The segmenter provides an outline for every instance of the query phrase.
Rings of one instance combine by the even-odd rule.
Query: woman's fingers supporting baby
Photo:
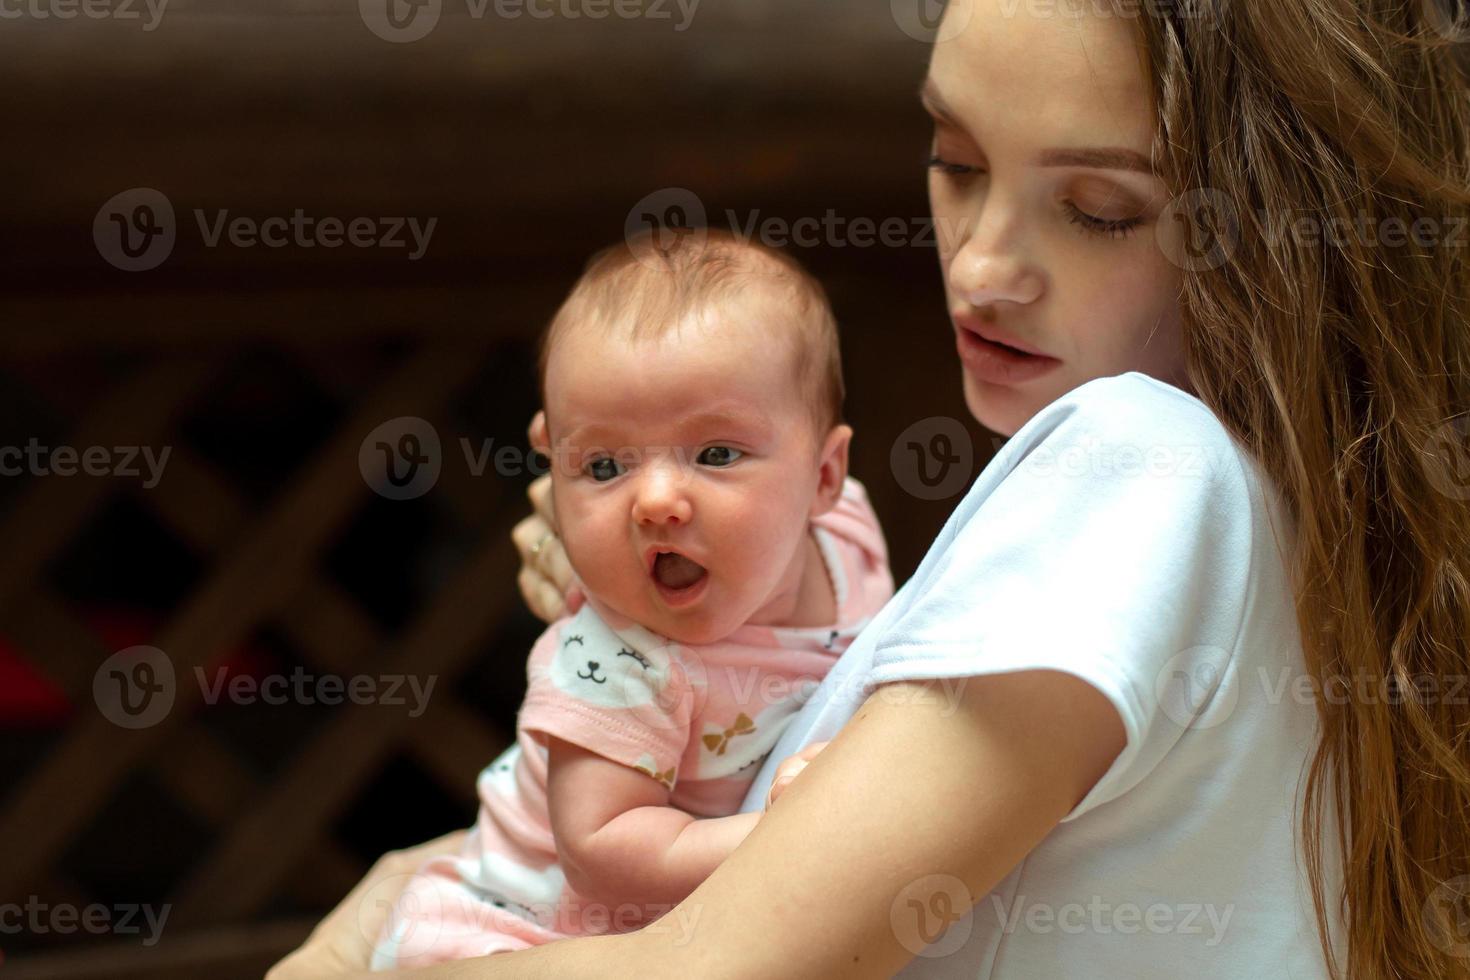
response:
[[[533,481],[528,487],[527,492],[535,513],[556,533],[557,528],[552,491],[552,483],[550,474],[544,474]]]
[[[518,574],[517,582],[524,600],[533,613],[544,622],[551,623],[565,615],[567,610],[564,598],[551,582],[530,567],[523,566]]]
[[[819,741],[810,744],[778,764],[767,798],[766,807],[769,808],[790,783],[809,762],[817,756],[828,743],[828,741]]]
[[[318,924],[302,947],[290,954],[267,973],[265,980],[319,980],[324,977],[358,974],[369,967],[374,945],[397,897],[408,880],[429,857],[458,853],[462,846],[468,831],[458,830],[412,848],[387,853],[377,861],[358,885]]]
[[[567,611],[567,595],[573,584],[573,573],[560,539],[557,535],[550,489],[550,476],[542,476],[531,484],[527,492],[535,512],[515,525],[511,535],[522,562],[518,583],[522,596],[535,615],[550,623]]]

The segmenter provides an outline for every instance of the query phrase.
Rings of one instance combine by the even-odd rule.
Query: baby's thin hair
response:
[[[674,331],[690,315],[758,288],[783,290],[791,312],[790,320],[777,324],[763,322],[757,326],[783,334],[794,349],[795,382],[806,397],[819,441],[842,417],[844,389],[836,321],[823,285],[787,254],[758,242],[742,239],[727,230],[711,229],[665,229],[639,233],[596,252],[543,334],[537,361],[542,404],[546,404],[545,380],[551,352],[569,329],[596,323],[604,329],[621,324],[630,340],[658,339]]]

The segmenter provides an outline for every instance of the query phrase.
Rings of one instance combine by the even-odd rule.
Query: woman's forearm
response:
[[[681,901],[735,850],[760,820],[760,812],[701,819],[671,807],[645,806],[620,813],[596,832],[584,852],[585,890],[590,898],[613,905],[636,905],[652,907],[651,915]]]
[[[527,949],[444,963],[422,968],[378,973],[362,971],[330,975],[332,980],[384,980],[389,977],[410,980],[584,980],[602,980],[635,972],[651,980],[647,943],[638,939],[636,934],[611,934],[566,939]],[[311,974],[309,980],[326,980],[326,974]]]

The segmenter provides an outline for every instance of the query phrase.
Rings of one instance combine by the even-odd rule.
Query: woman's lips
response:
[[[1046,357],[1050,355],[1031,344],[999,328],[992,322],[965,312],[952,313],[952,320],[957,327],[970,332],[991,343],[1018,350],[1023,353]]]
[[[1014,385],[1032,380],[1054,369],[1062,362],[1058,359],[1038,352],[1026,353],[1004,345],[1007,341],[999,343],[987,339],[961,319],[956,319],[956,342],[959,355],[972,375],[982,381],[1000,385]],[[987,330],[999,339],[1001,335]]]

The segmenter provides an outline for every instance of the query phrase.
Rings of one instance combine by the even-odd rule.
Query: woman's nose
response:
[[[687,524],[692,516],[692,505],[683,485],[684,479],[675,465],[651,466],[648,471],[641,475],[634,502],[634,517],[641,525],[674,525]]]
[[[974,307],[981,307],[998,302],[1029,303],[1041,298],[1044,283],[1041,271],[1023,252],[1020,241],[1020,214],[1013,210],[1004,210],[993,201],[987,201],[970,234],[962,241],[949,267],[949,284],[952,296]]]

